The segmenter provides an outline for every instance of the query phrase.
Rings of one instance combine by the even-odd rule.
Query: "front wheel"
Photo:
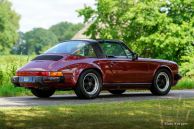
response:
[[[172,82],[172,77],[169,71],[165,69],[161,69],[157,71],[154,77],[153,83],[150,89],[150,91],[151,91],[153,95],[164,95],[168,94],[171,88]]]
[[[43,98],[47,98],[53,95],[55,91],[55,89],[31,89],[32,94],[36,96],[36,97]]]
[[[82,73],[81,74],[78,80],[78,82],[76,88],[74,90],[76,94],[79,98],[89,99],[96,98],[99,94],[101,90],[102,84],[102,79],[100,74],[96,71],[91,69],[92,70],[87,70]]]

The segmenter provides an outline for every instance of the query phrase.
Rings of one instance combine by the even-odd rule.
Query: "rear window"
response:
[[[92,46],[92,45],[86,42],[80,41],[67,41],[69,42],[65,42],[58,44],[55,46],[46,51],[45,53],[57,53],[70,54],[82,56],[91,57],[96,57],[96,55]]]

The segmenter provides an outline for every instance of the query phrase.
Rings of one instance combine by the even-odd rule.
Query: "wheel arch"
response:
[[[102,86],[101,82],[100,84],[99,82],[97,86],[96,84],[93,86],[96,88],[91,90],[93,91],[87,91],[86,90],[84,86],[86,84],[83,84],[85,76],[82,76],[82,73],[87,72],[85,71],[90,70],[92,73],[91,69],[92,70],[94,71],[94,69],[96,73],[100,73],[99,74],[98,76],[102,76],[102,74],[100,70],[96,68],[86,68],[82,70],[81,71],[77,77],[77,81],[76,86],[74,89],[75,92],[78,97],[83,98],[89,99],[96,98],[99,94],[101,90]],[[89,72],[84,75],[87,75],[89,73],[91,72]],[[97,77],[98,79],[100,78],[98,77]],[[99,80],[102,81],[102,79]],[[92,93],[90,94],[89,92],[90,92]]]
[[[173,73],[171,69],[167,66],[166,65],[162,65],[158,67],[155,71],[153,76],[155,76],[156,72],[159,70],[164,69],[168,71],[169,72],[173,82]]]
[[[153,95],[164,95],[168,94],[171,88],[173,81],[173,76],[172,71],[169,67],[165,65],[162,65],[160,66],[155,70],[153,80],[151,88],[150,86],[150,91],[151,91]],[[168,71],[172,80],[171,79],[171,84],[168,84],[170,85],[166,88],[168,89],[166,89],[163,91],[162,91],[159,89],[157,87],[154,81],[156,80],[154,80],[156,76],[155,76],[158,71],[162,69],[164,69]]]
[[[100,75],[103,82],[103,74],[101,70],[97,68],[93,67],[88,67],[90,68],[86,68],[82,70],[81,70],[77,78],[77,81],[79,79],[80,75],[84,72],[88,70],[93,70],[97,71]]]

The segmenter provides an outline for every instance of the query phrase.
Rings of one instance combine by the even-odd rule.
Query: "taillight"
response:
[[[17,72],[16,75],[19,76],[49,76],[49,72],[33,72],[27,71],[23,71],[21,72]]]
[[[61,72],[50,72],[50,76],[53,77],[58,77],[63,76],[63,73]]]
[[[24,71],[22,72],[18,72],[17,71],[16,76],[45,76],[58,77],[63,76],[63,73],[61,72],[44,72],[46,71],[38,72],[34,72]]]

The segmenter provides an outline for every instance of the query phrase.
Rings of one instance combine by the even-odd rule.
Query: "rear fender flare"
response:
[[[101,68],[96,65],[86,64],[80,64],[79,65],[75,70],[73,73],[73,79],[75,84],[77,84],[77,82],[79,78],[79,77],[84,71],[89,69],[93,69],[100,73],[100,74],[102,78],[103,81],[104,75],[103,77],[104,74],[102,70],[100,69]],[[82,66],[84,65],[84,67]]]

